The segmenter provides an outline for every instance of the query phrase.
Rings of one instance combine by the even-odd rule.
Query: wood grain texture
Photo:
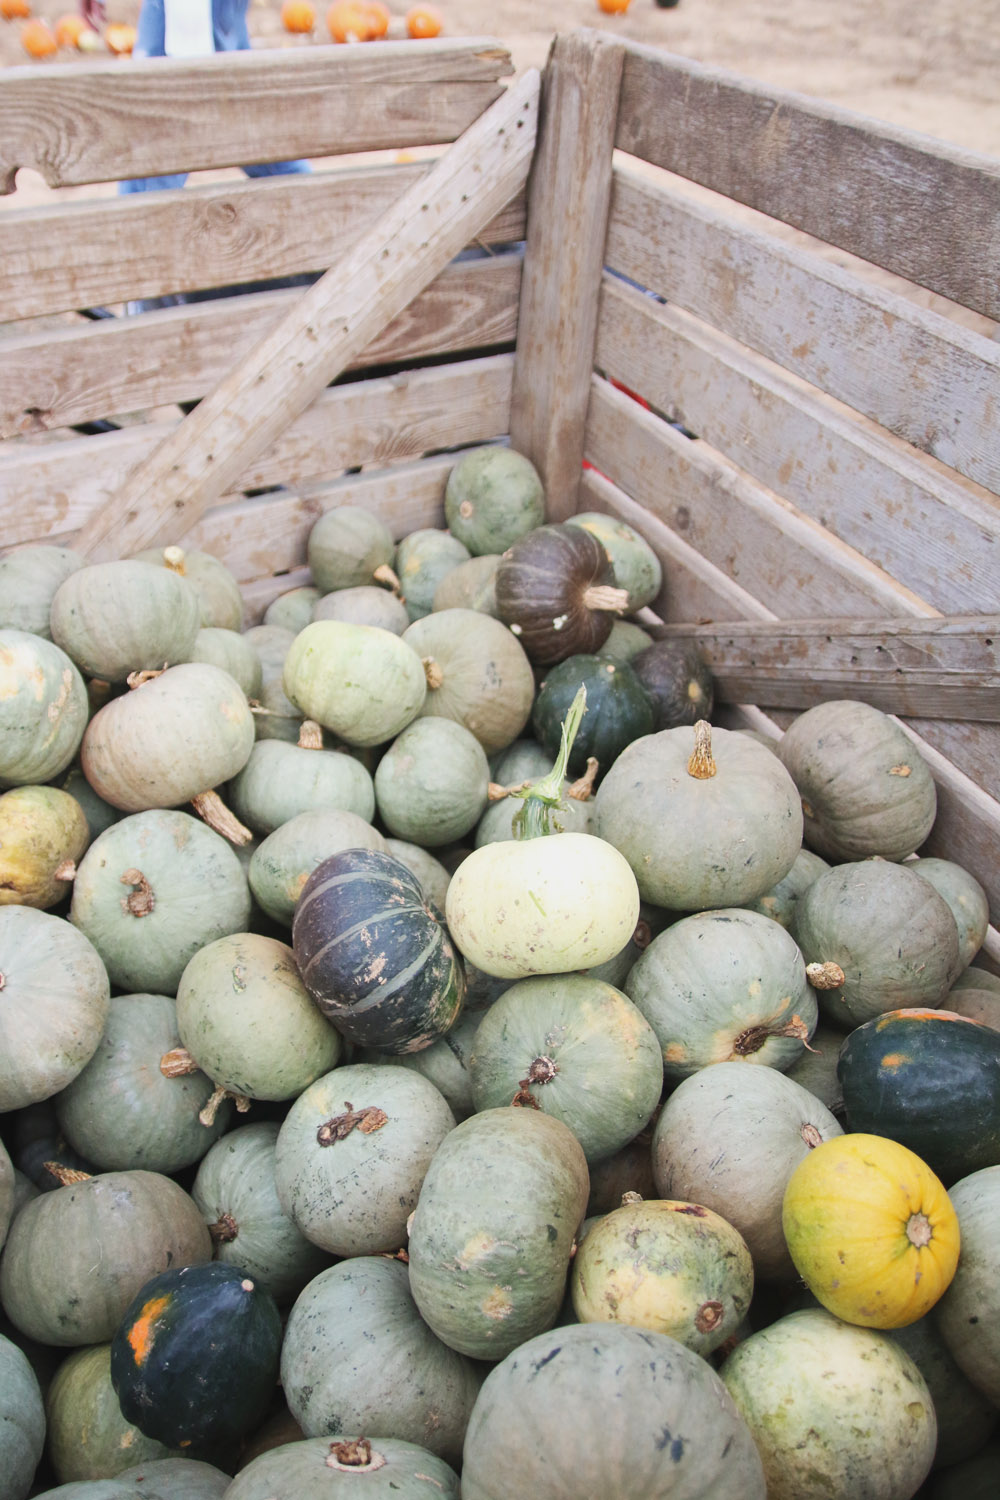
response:
[[[508,432],[513,354],[503,354],[338,385],[329,389],[281,433],[269,449],[248,463],[233,485],[233,492],[331,479],[347,468],[364,465],[384,466],[450,447],[489,441]],[[148,422],[105,435],[9,443],[0,455],[0,536],[4,549],[32,540],[60,539],[73,546],[82,526],[158,444],[181,426],[180,422]]]
[[[993,492],[1000,492],[1000,450],[995,440],[996,412],[1000,394],[1000,344],[781,238],[752,227],[713,204],[687,196],[675,178],[669,188],[622,168],[615,168],[606,260],[611,268],[725,332]]]
[[[1000,614],[920,620],[786,619],[768,623],[724,622],[710,625],[666,624],[659,635],[693,645],[712,671],[718,700],[804,709],[831,699],[856,698],[889,713],[1000,723]]]
[[[0,191],[10,192],[17,169],[30,166],[52,186],[66,186],[183,171],[453,141],[502,93],[499,79],[514,72],[507,48],[491,38],[445,38],[432,41],[380,43],[377,48],[326,46],[227,53],[196,60],[133,59],[125,69],[114,59],[77,63],[71,71],[55,64],[6,68],[0,98]]]
[[[528,70],[434,165],[426,177],[405,192],[358,241],[348,255],[302,295],[285,316],[131,475],[107,504],[83,526],[76,547],[89,558],[123,555],[185,533],[210,503],[226,491],[254,456],[266,450],[280,433],[374,339],[525,184],[535,142],[540,81],[536,70]]]
[[[324,270],[346,253],[407,188],[427,174],[429,162],[361,168],[336,168],[311,174],[188,186],[183,189],[0,213],[0,306],[17,309],[22,318],[171,294]],[[521,240],[524,230],[524,199],[519,195],[476,238],[485,246]]]
[[[630,45],[624,69],[617,146],[860,256],[995,319],[1000,319],[1000,162],[857,114],[848,110],[639,45]]]
[[[511,447],[531,459],[543,480],[549,519],[557,522],[575,510],[583,450],[583,442],[611,178],[613,140],[623,53],[621,44],[582,29],[555,39],[545,75],[543,123],[529,189],[528,224],[511,417]]]
[[[301,292],[295,289],[230,297],[133,316],[79,323],[61,330],[15,336],[0,341],[0,436],[37,432],[199,399],[282,317]],[[516,332],[521,256],[511,253],[453,262],[348,366],[348,370],[474,351],[494,345],[512,345]]]
[[[655,409],[678,421],[944,613],[1000,610],[1000,500],[760,356],[677,307],[660,303],[608,274],[603,282],[595,359],[603,373],[636,389]]]

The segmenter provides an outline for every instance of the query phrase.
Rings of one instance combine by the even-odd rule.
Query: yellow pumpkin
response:
[[[782,1226],[793,1262],[812,1293],[831,1313],[854,1325],[883,1329],[903,1328],[923,1317],[948,1288],[957,1267],[960,1237],[957,1216],[942,1182],[914,1152],[889,1138],[857,1132],[826,1140],[801,1161],[789,1180],[783,1199]]]

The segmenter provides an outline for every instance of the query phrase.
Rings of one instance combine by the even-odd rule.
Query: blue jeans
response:
[[[246,17],[248,0],[211,0],[215,52],[227,52],[251,49]],[[143,0],[137,26],[137,35],[132,55],[136,57],[156,57],[165,55],[165,0]],[[184,187],[188,173],[176,173],[162,176],[128,180],[118,183],[118,191],[122,194]],[[245,166],[241,169],[251,178],[297,173],[307,173],[311,170],[307,161],[297,160]]]

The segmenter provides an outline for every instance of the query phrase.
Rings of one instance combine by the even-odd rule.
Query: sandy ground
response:
[[[517,69],[543,63],[554,32],[589,25],[819,98],[1000,158],[1000,9],[996,0],[680,0],[675,8],[659,9],[653,0],[633,0],[624,16],[604,15],[593,0],[437,0],[448,35],[497,36],[510,47]],[[280,0],[250,0],[250,25],[255,47],[326,44],[325,0],[313,0],[319,19],[313,37],[292,37],[281,27]],[[0,21],[0,66],[34,65],[20,46],[21,21]],[[75,7],[75,0],[31,0],[35,13],[51,21]],[[109,20],[134,20],[140,0],[106,0]],[[402,35],[408,0],[388,0],[395,18],[390,35]],[[76,52],[61,52],[57,60],[69,67],[79,60]]]

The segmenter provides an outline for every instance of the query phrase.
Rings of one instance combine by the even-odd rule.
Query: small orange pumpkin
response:
[[[31,9],[28,0],[0,0],[0,15],[5,19],[28,19],[31,15]]]
[[[441,33],[445,22],[440,11],[433,5],[422,3],[414,6],[406,13],[405,22],[408,34],[412,39],[423,39],[435,37]]]
[[[122,23],[112,23],[107,26],[104,33],[105,42],[108,50],[117,55],[130,55],[136,40],[136,28],[130,24]]]
[[[61,16],[58,20],[55,27],[55,36],[57,44],[61,47],[77,47],[80,35],[88,27],[82,16],[77,13],[68,13]]]
[[[372,28],[372,39],[380,39],[386,36],[392,19],[390,10],[383,0],[369,0],[366,8],[369,14]]]
[[[307,0],[285,0],[281,8],[280,17],[285,30],[294,34],[307,34],[313,31],[316,19],[315,7]]]
[[[630,0],[597,0],[598,9],[607,14],[622,14],[626,12],[629,7]]]
[[[368,4],[363,0],[335,0],[326,13],[326,22],[332,40],[337,43],[342,43],[372,40],[374,35]]]
[[[52,31],[43,20],[32,19],[26,22],[21,32],[21,44],[25,51],[34,58],[46,58],[57,52],[58,46]]]

